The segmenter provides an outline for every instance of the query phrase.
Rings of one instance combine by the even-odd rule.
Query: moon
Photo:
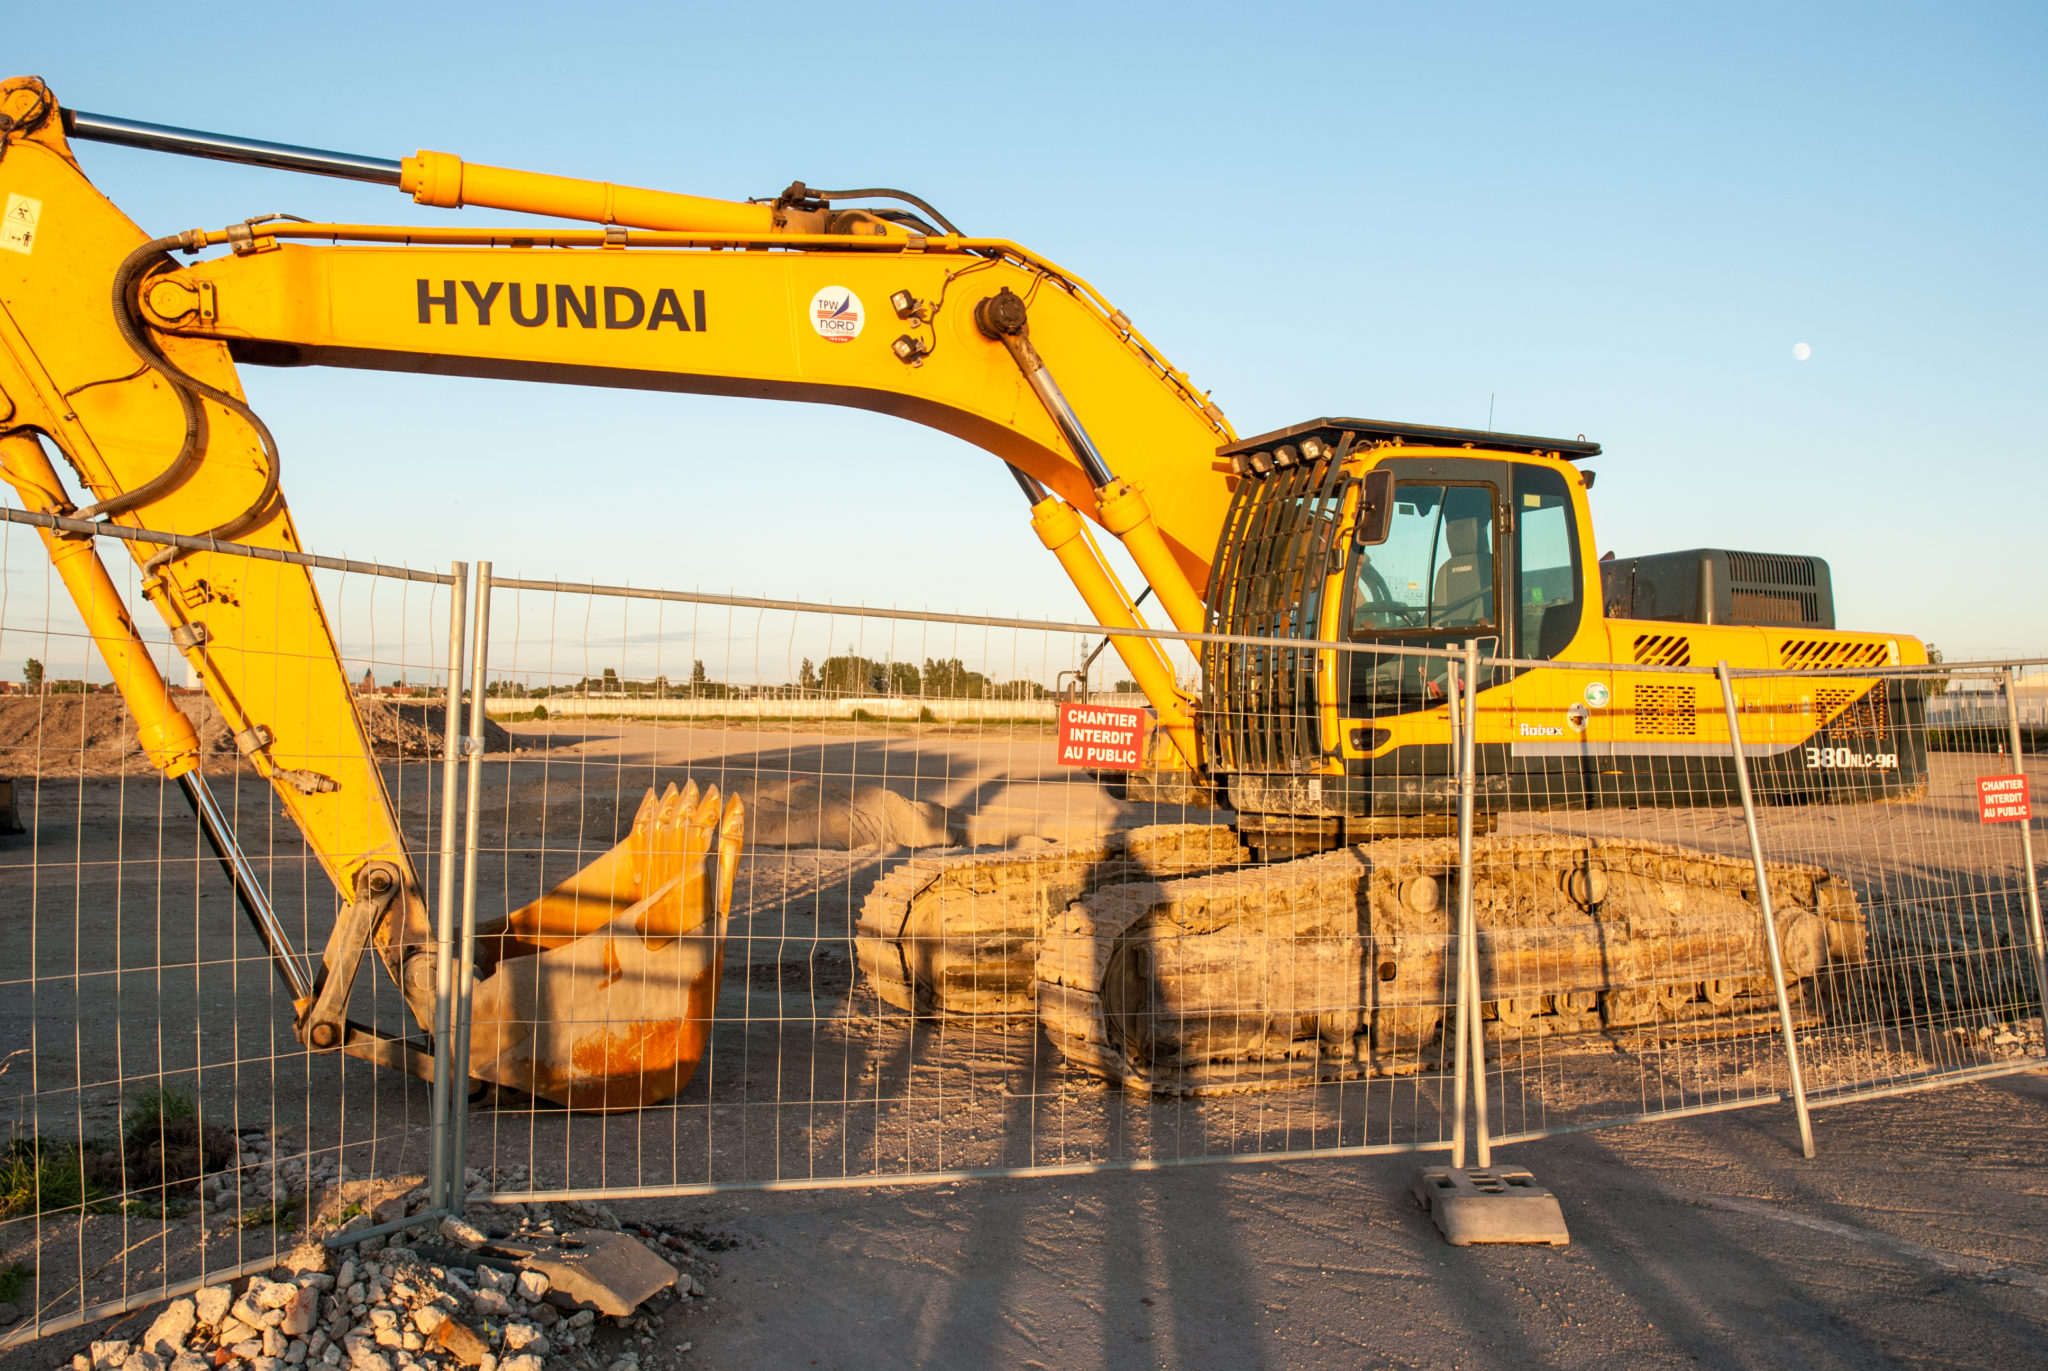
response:
[[[1812,354],[1812,350],[1808,343],[1802,341],[1794,344],[1791,351],[1795,360],[1803,362],[1809,359]]]

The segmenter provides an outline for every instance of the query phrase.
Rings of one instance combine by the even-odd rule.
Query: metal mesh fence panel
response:
[[[1511,1137],[1774,1102],[1787,1086],[1777,1012],[1728,729],[1711,666],[1626,667],[1498,662],[1481,669],[1506,687],[1481,693],[1477,772],[1490,832],[1475,843],[1472,879],[1478,896],[1482,1015],[1493,1059],[1490,1098],[1497,1130]],[[1801,874],[1773,869],[1771,881],[1799,883]]]
[[[2027,725],[2024,680],[2014,668],[1995,665],[1833,677],[1742,675],[1736,685],[1747,697],[1790,697],[1815,727],[1813,735],[1755,770],[1758,776],[1760,838],[1773,859],[1822,866],[1855,895],[1862,955],[1812,981],[1813,1015],[1799,1035],[1807,1092],[1816,1105],[2038,1066],[2048,1055],[2042,1032],[2043,976],[2038,888],[2025,801],[2039,774],[2040,727]],[[1795,950],[1809,929],[1790,927],[1784,937]]]
[[[167,780],[144,756],[136,721],[32,529],[0,523],[0,660],[11,680],[0,700],[0,782],[9,783],[19,830],[0,838],[0,1258],[20,1320],[0,1333],[8,1345],[275,1262],[309,1235],[390,1217],[420,1203],[430,1144],[428,1084],[342,1052],[310,1052],[293,1033],[299,1010],[280,964],[311,980],[340,907],[333,883],[275,791],[236,744],[238,728],[195,680],[211,657],[174,650],[140,591],[141,573],[120,543],[102,544],[102,557],[200,744],[199,779]],[[428,889],[442,821],[438,782],[451,578],[320,571],[317,589],[357,689],[375,767]],[[232,830],[248,875],[289,947],[274,952],[246,912],[189,796],[200,792]],[[399,1039],[423,1037],[374,955],[363,957],[349,1018]],[[261,722],[281,736],[295,735],[312,704],[285,691]],[[243,653],[241,681],[293,678],[292,662]],[[220,598],[204,607],[218,633],[237,610],[219,573]],[[350,759],[313,757],[304,768],[340,772]],[[270,562],[250,565],[249,576],[300,573]],[[365,854],[331,850],[324,855],[344,868]]]
[[[1492,669],[1514,686],[1480,695],[1478,789],[1500,805],[1491,835],[1476,842],[1474,865],[1493,1127],[1511,1138],[1794,1099],[1813,1106],[2040,1065],[2043,984],[2036,881],[2025,823],[1980,820],[1980,779],[2023,799],[2014,752],[2031,747],[2013,668],[1798,667],[1789,671],[1727,671],[1696,664],[1546,665],[1500,661]],[[1543,849],[1567,844],[1565,866],[1543,871]],[[1751,792],[1745,807],[1734,760],[1739,737]],[[1779,654],[1797,661],[1804,645],[1791,635]]]
[[[637,974],[616,949],[502,1036],[506,1061],[470,1065],[502,1083],[470,1134],[466,1181],[473,1197],[511,1204],[741,1188],[859,1184],[1384,1150],[1461,1149],[1466,1046],[1491,1141],[1778,1102],[1798,1093],[1791,1048],[1807,1044],[1815,1103],[1979,1068],[1984,1051],[2031,1052],[2018,1009],[1943,1038],[1946,1054],[1880,1069],[1925,1010],[1868,988],[1897,981],[1895,884],[1935,850],[1917,827],[1868,843],[1950,782],[1798,783],[1803,761],[1853,701],[1841,676],[1733,674],[1637,643],[1633,663],[1564,664],[1377,646],[1286,648],[1290,753],[1221,781],[1122,770],[1068,751],[1074,722],[1110,730],[1143,696],[1079,688],[1075,669],[1102,641],[1058,626],[512,582],[497,589],[488,698],[513,739],[507,755],[485,759],[478,858],[483,945],[520,929],[561,879],[715,791],[747,810],[717,979],[688,1083],[607,1112],[561,1110],[518,1088],[522,1053],[583,1051],[584,1066],[646,1081],[673,1064],[605,984]],[[1998,966],[1979,958],[1942,973],[2010,987],[2036,965],[2017,919],[2018,845],[2009,842]],[[1392,682],[1414,695],[1390,730],[1305,705],[1316,672],[1349,682],[1355,706]],[[1263,693],[1211,686],[1204,728],[1234,738],[1265,729]],[[1458,911],[1468,889],[1474,918],[1474,1032],[1460,1046]],[[1459,850],[1459,743],[1473,681],[1470,856]],[[1871,833],[1836,846],[1789,840],[1795,826]],[[1740,734],[1754,793],[1745,804],[1734,755]],[[1224,638],[1184,634],[1191,663]],[[505,944],[512,964],[547,946]]]
[[[509,753],[484,759],[477,861],[481,944],[530,925],[542,896],[659,816],[666,796],[739,796],[746,814],[715,998],[695,1072],[681,1092],[613,1113],[565,1111],[506,1087],[470,1123],[469,1184],[503,1202],[957,1177],[1449,1145],[1434,1027],[1445,1018],[1444,956],[1420,959],[1402,1006],[1381,1011],[1382,1061],[1368,1044],[1359,905],[1372,871],[1340,852],[1303,864],[1261,861],[1233,829],[1228,797],[1198,785],[1165,786],[1114,768],[1139,755],[1062,765],[1062,737],[1087,751],[1145,704],[1108,663],[1085,694],[1072,675],[1102,644],[1096,635],[923,616],[751,607],[500,582],[493,593],[489,710],[512,735]],[[607,975],[637,975],[637,943],[579,980],[558,982],[547,1014],[513,1024],[500,1062],[471,1053],[478,1074],[516,1080],[555,1019],[583,1024],[623,1002]],[[639,1022],[618,1019],[579,1035],[584,1068],[657,1078],[671,1067],[670,1045]],[[478,988],[479,1024],[510,1001]],[[531,952],[520,945],[497,972],[508,977]]]

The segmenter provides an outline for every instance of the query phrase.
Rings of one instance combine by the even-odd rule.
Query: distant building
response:
[[[366,669],[364,675],[356,686],[356,693],[360,695],[375,695],[378,689],[373,669]]]

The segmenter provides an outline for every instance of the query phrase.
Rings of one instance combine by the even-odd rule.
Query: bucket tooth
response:
[[[729,916],[743,842],[745,823],[745,805],[736,794],[726,802],[719,820],[718,837],[719,870],[718,895],[718,909],[722,930],[724,922]]]

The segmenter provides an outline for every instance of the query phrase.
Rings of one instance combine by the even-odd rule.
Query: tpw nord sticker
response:
[[[864,323],[864,308],[858,296],[848,288],[834,285],[821,289],[811,298],[809,316],[812,327],[821,337],[834,342],[849,342],[860,336]]]

